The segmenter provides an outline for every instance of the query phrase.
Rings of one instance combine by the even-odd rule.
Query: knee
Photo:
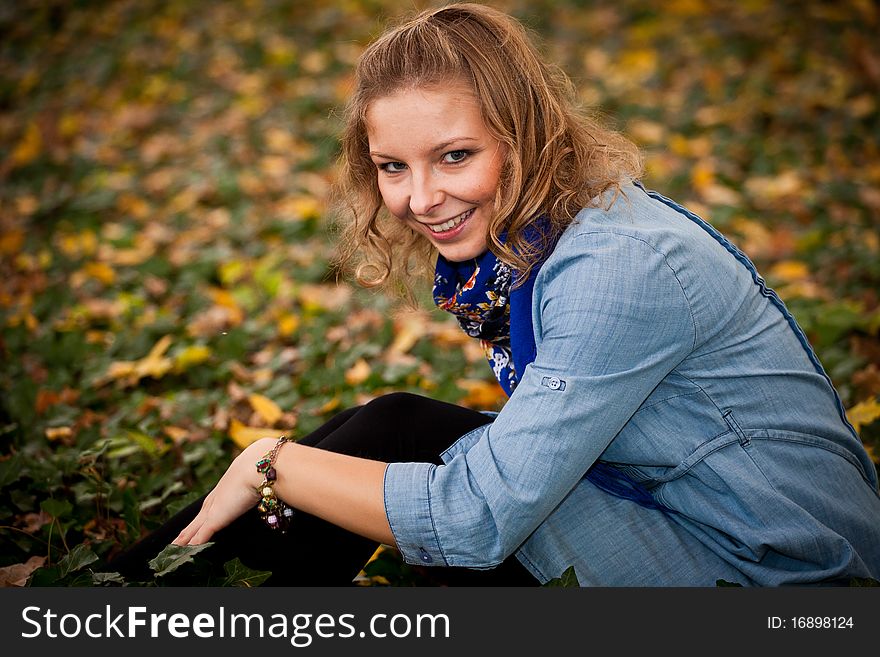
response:
[[[367,403],[363,410],[378,420],[388,423],[401,421],[406,424],[408,420],[418,417],[425,408],[425,404],[430,402],[427,398],[412,393],[402,392],[394,392],[376,398]]]

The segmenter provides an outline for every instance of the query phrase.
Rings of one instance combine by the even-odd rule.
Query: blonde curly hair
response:
[[[490,134],[507,148],[487,237],[488,249],[518,272],[517,280],[524,282],[547,248],[583,207],[595,205],[609,189],[619,194],[621,182],[638,177],[642,169],[640,153],[633,143],[577,109],[573,85],[562,71],[543,60],[522,24],[505,13],[484,5],[459,3],[425,11],[385,32],[367,47],[355,69],[355,89],[346,107],[341,141],[340,174],[335,197],[341,219],[337,265],[344,271],[353,271],[357,282],[366,287],[392,287],[412,298],[414,276],[432,274],[435,250],[428,240],[386,212],[379,192],[376,167],[369,155],[366,113],[372,102],[402,89],[434,87],[462,79],[469,85],[478,101],[482,117]],[[532,244],[523,232],[542,214],[548,220],[544,244]]]

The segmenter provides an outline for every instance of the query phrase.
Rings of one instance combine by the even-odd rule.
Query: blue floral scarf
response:
[[[512,394],[517,382],[517,374],[511,350],[510,299],[512,272],[509,266],[496,258],[489,250],[474,260],[458,263],[448,261],[442,255],[438,257],[435,273],[433,292],[434,300],[438,307],[453,314],[466,334],[479,340],[495,376],[508,396]]]

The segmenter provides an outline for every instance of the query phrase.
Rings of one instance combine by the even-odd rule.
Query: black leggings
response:
[[[314,516],[297,511],[287,534],[282,534],[266,527],[254,508],[212,537],[213,545],[199,554],[199,559],[221,565],[237,556],[247,567],[274,573],[263,585],[290,586],[348,586],[377,548],[376,542],[343,529]],[[330,451],[388,462],[429,462],[441,465],[439,455],[460,436],[490,421],[488,416],[473,410],[407,393],[393,393],[378,398],[364,405],[343,411],[297,442]],[[130,580],[151,578],[148,564],[199,512],[204,496],[181,511],[166,523],[111,561],[107,566],[110,572],[119,572]],[[477,570],[455,567],[416,567],[433,586],[535,586],[539,582],[511,555],[495,569]]]

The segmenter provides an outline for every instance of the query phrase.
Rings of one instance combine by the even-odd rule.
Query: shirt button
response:
[[[561,382],[559,378],[555,376],[551,376],[548,381],[548,387],[553,390],[556,390],[560,388]]]
[[[419,548],[421,560],[425,563],[431,563],[433,560],[430,554],[422,547]]]

